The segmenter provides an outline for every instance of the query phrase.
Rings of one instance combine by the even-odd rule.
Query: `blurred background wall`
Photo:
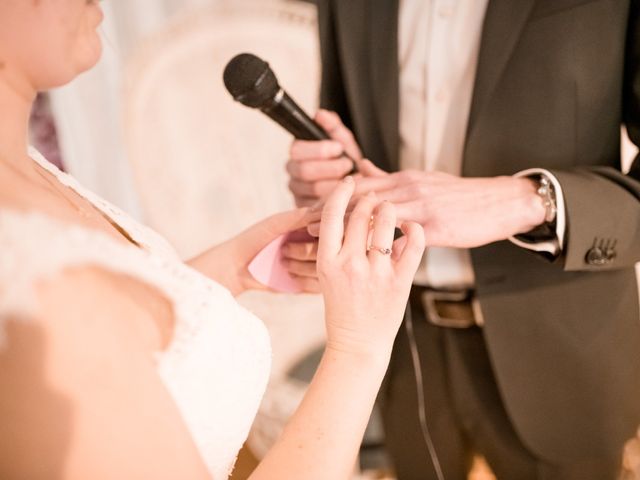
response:
[[[106,15],[103,26],[104,54],[99,66],[70,85],[48,95],[63,166],[85,185],[164,234],[185,257],[226,238],[267,215],[293,206],[284,169],[290,137],[259,114],[232,102],[221,81],[223,67],[233,55],[248,50],[268,59],[285,87],[309,113],[316,110],[320,70],[314,5],[300,0],[110,0],[102,3]],[[240,300],[263,319],[271,332],[274,354],[274,366],[271,382],[249,443],[258,456],[265,452],[300,399],[313,371],[324,337],[322,302],[318,296],[273,295],[253,292]],[[622,147],[627,167],[637,149],[625,139]],[[42,138],[50,137],[51,129],[46,115],[40,119]],[[477,479],[491,478],[486,471],[475,474]],[[374,424],[370,433],[375,439],[378,435]]]
[[[201,8],[219,6],[232,8],[241,3],[257,4],[243,0],[110,0],[102,4],[105,15],[103,26],[104,53],[101,61],[97,67],[85,74],[72,84],[51,93],[51,104],[56,120],[59,141],[66,167],[86,185],[139,218],[143,215],[132,180],[124,146],[122,114],[123,110],[123,79],[131,57],[144,39],[166,27],[177,19]],[[298,0],[284,1],[280,3],[309,3]]]

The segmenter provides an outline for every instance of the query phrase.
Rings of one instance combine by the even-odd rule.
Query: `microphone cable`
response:
[[[409,302],[405,311],[405,326],[410,346],[413,369],[415,376],[417,393],[418,413],[419,421],[422,435],[428,450],[430,458],[438,480],[445,480],[439,459],[428,424],[426,414],[426,402],[424,392],[424,384],[419,352],[415,336],[411,306]]]
[[[405,326],[410,346],[412,363],[416,384],[419,421],[422,435],[428,450],[435,473],[438,480],[445,480],[435,446],[429,428],[426,415],[426,402],[424,392],[424,384],[419,352],[415,336],[410,300],[405,311]],[[432,46],[431,38],[433,30],[434,2],[430,2],[426,8],[428,16],[426,20],[428,34],[426,39],[427,45],[426,51],[429,52]],[[427,104],[428,74],[428,62],[425,62],[423,73],[424,90],[423,93],[423,105]],[[426,135],[421,136],[421,158],[426,159]],[[423,121],[423,128],[427,121],[427,112],[425,108],[423,112],[422,123]]]

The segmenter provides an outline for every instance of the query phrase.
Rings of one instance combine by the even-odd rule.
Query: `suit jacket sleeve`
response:
[[[568,171],[551,170],[562,186],[567,217],[567,235],[564,247],[565,269],[570,271],[583,270],[603,270],[631,266],[640,260],[640,154],[635,159],[628,174],[624,175],[618,170],[608,167],[597,167]],[[640,145],[640,9],[639,2],[633,1],[630,9],[626,57],[623,114],[629,137],[636,146]],[[605,262],[594,262],[590,256],[595,248],[609,249],[611,258]]]

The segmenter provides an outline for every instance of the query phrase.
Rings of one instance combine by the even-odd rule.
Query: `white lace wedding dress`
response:
[[[4,318],[27,313],[34,308],[32,288],[37,280],[54,275],[62,269],[77,265],[96,265],[115,272],[124,273],[157,288],[172,302],[176,320],[175,332],[169,347],[157,355],[157,372],[178,407],[204,461],[214,479],[226,479],[232,470],[237,454],[247,436],[267,383],[271,360],[270,344],[267,331],[261,322],[238,304],[226,289],[183,264],[169,244],[157,234],[137,222],[120,210],[83,188],[72,178],[51,165],[35,151],[30,151],[34,160],[58,178],[60,182],[88,200],[130,236],[141,248],[120,243],[101,232],[67,224],[42,214],[0,209],[0,340],[7,341],[2,335]]]

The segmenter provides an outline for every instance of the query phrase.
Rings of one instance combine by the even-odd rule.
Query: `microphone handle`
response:
[[[264,113],[290,133],[297,139],[311,141],[326,140],[331,138],[326,131],[304,112],[297,104],[284,90],[280,90],[273,100],[267,105],[260,109]],[[352,170],[346,175],[351,175],[357,173],[357,162],[344,151],[342,156],[352,161],[353,165]]]
[[[266,106],[262,108],[263,112],[293,135],[297,140],[306,140],[310,141],[331,139],[327,132],[305,113],[287,93],[282,90],[276,96],[273,101]]]

